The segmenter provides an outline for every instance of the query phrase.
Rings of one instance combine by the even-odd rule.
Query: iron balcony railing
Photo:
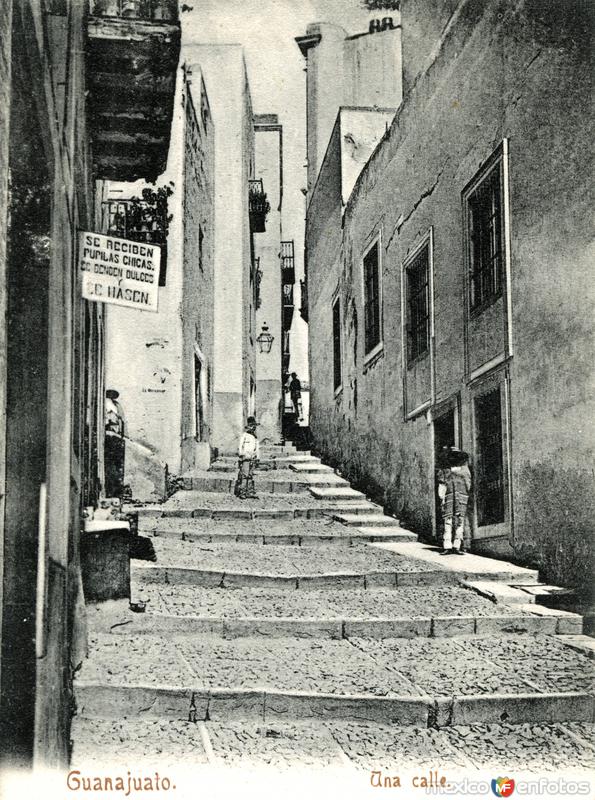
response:
[[[159,285],[165,287],[165,281],[167,262],[167,210],[161,209],[143,201],[123,200],[111,200],[102,202],[103,221],[102,230],[106,231],[107,235],[128,239],[134,241],[158,245],[161,249],[161,255]]]
[[[249,180],[249,209],[250,223],[252,232],[264,232],[267,214],[270,210],[270,205],[263,187],[263,183],[262,179]]]
[[[178,3],[174,0],[91,0],[91,15],[101,17],[116,17],[126,19],[138,19],[152,21],[176,21],[178,17]]]
[[[295,269],[294,246],[293,240],[289,241],[282,241],[280,254],[282,274],[282,279],[284,283],[289,283],[293,284],[295,281]]]

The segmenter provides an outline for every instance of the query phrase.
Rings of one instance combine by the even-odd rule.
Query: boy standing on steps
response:
[[[257,422],[253,416],[249,416],[247,420],[246,428],[240,439],[238,450],[239,465],[238,476],[235,487],[235,494],[241,499],[256,498],[254,483],[254,469],[259,459],[259,443],[256,434]]]
[[[443,472],[439,494],[443,503],[444,531],[442,555],[455,554],[461,555],[464,553],[463,544],[465,523],[469,494],[471,487],[471,475],[468,464],[468,453],[453,447],[448,451],[448,460],[449,468]]]

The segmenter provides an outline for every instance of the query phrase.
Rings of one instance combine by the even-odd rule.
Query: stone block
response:
[[[499,633],[522,634],[526,633],[555,634],[557,622],[555,618],[527,615],[507,615],[483,617],[477,617],[476,622],[476,631],[479,634],[492,633]]]
[[[171,584],[181,584],[213,588],[220,587],[223,579],[224,573],[219,571],[203,570],[192,568],[174,567],[163,567],[165,574],[165,579],[163,582]],[[156,566],[156,570],[161,569]]]
[[[408,618],[399,618],[397,619],[378,619],[356,620],[346,620],[344,624],[344,633],[346,638],[358,637],[378,639],[389,638],[402,638],[429,637],[431,629],[431,620],[427,618],[414,619]]]
[[[254,519],[278,519],[293,520],[295,511],[292,509],[258,509],[254,511]]]
[[[467,725],[489,723],[521,724],[527,722],[593,722],[594,699],[591,695],[580,693],[542,693],[544,694],[492,695],[479,695],[454,698],[453,704],[452,725]]]
[[[186,688],[175,688],[85,684],[77,684],[76,688],[77,712],[80,717],[109,719],[113,718],[128,717],[162,718],[187,720],[193,698],[199,719],[206,718],[208,703],[208,692],[194,693]]]
[[[280,535],[266,536],[262,537],[264,545],[287,545],[298,546],[300,542],[300,537],[297,535],[290,535],[278,534]]]
[[[164,518],[191,518],[195,516],[194,511],[190,509],[174,508],[168,509],[163,509],[161,516]]]
[[[222,585],[223,588],[260,587],[283,588],[293,589],[297,588],[297,581],[296,577],[275,575],[260,575],[245,573],[225,573]]]
[[[279,619],[250,619],[225,621],[223,628],[223,635],[227,638],[252,637],[263,637],[280,638],[284,637],[305,638],[336,639],[342,639],[342,621],[291,618],[287,619],[281,618]]]
[[[217,509],[212,512],[212,520],[227,520],[231,519],[246,520],[251,520],[253,517],[253,511],[250,509],[226,508],[228,509]]]
[[[233,690],[211,689],[208,704],[208,719],[213,721],[243,719],[263,719],[265,700],[265,695],[264,691],[244,690],[239,689]]]
[[[362,575],[317,575],[315,576],[306,576],[298,578],[298,588],[311,590],[314,589],[349,589],[356,588],[365,589],[365,577]]]
[[[437,638],[454,636],[459,635],[466,634],[466,635],[475,633],[475,629],[476,622],[475,618],[470,616],[455,617],[443,616],[432,618],[432,636]]]
[[[390,572],[379,572],[377,573],[370,573],[365,575],[365,585],[367,589],[374,588],[395,588],[397,584],[397,578],[396,573]]]
[[[332,720],[337,719],[386,723],[397,726],[416,725],[422,727],[427,727],[430,700],[394,697],[381,697],[364,695],[298,694],[300,693],[266,692],[265,697],[264,721],[277,721],[285,719],[303,718]]]

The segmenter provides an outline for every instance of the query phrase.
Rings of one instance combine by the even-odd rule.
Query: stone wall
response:
[[[419,532],[431,533],[434,523],[434,421],[446,402],[458,406],[458,443],[475,455],[474,397],[491,385],[500,385],[503,399],[505,518],[503,525],[475,529],[475,543],[487,552],[508,550],[525,561],[541,565],[546,579],[586,585],[592,563],[593,493],[586,488],[592,484],[592,398],[593,331],[587,260],[589,144],[583,118],[589,95],[587,43],[590,23],[584,4],[480,1],[460,2],[428,69],[417,79],[389,131],[362,172],[345,211],[343,232],[338,224],[335,166],[318,186],[310,208],[308,230],[312,402],[311,425],[319,450],[349,475],[380,496],[403,521]],[[479,317],[468,318],[461,204],[463,191],[492,157],[506,162],[509,185],[509,280],[504,282],[503,298]],[[426,237],[432,240],[433,276],[432,342],[425,366],[403,363],[402,266]],[[364,362],[361,258],[374,238],[379,236],[382,274],[382,348],[373,360]],[[343,389],[335,398],[328,364],[332,362],[331,301],[338,287],[342,306]],[[328,243],[341,258],[329,258]],[[407,49],[404,11],[403,47]]]
[[[183,212],[183,233],[184,243],[183,266],[182,324],[183,329],[182,391],[182,473],[195,468],[206,469],[210,462],[210,441],[212,436],[214,327],[213,322],[214,288],[214,126],[205,85],[199,69],[194,67],[186,98],[185,115]]]

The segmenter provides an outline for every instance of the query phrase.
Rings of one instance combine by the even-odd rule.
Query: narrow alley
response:
[[[372,771],[439,768],[449,774],[464,769],[502,770],[503,761],[510,773],[528,768],[540,772],[588,770],[593,764],[593,640],[582,635],[582,617],[534,602],[552,589],[540,586],[536,571],[479,556],[441,557],[436,548],[424,544],[312,455],[281,446],[266,448],[256,480],[257,500],[240,501],[231,494],[236,460],[223,457],[161,506],[138,507],[138,534],[153,543],[156,561],[132,560],[132,602],[145,613],[131,612],[127,599],[89,606],[90,654],[77,678],[72,764],[83,773],[100,766],[163,765],[337,769],[354,775],[360,793],[370,786]]]

